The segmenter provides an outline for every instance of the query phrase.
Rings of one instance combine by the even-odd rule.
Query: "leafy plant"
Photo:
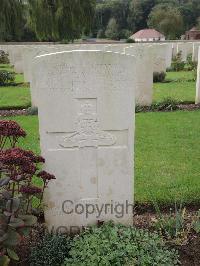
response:
[[[177,52],[177,55],[173,57],[172,62],[171,70],[174,71],[180,71],[184,70],[185,64],[184,60],[183,62],[182,59],[182,53],[181,50],[178,54]]]
[[[158,205],[155,201],[153,203],[156,211],[157,217],[157,218],[154,225],[156,230],[160,231],[161,234],[168,240],[176,243],[177,244],[181,244],[187,241],[190,232],[192,227],[191,223],[188,223],[187,218],[186,208],[183,207],[181,203],[179,207],[178,207],[176,203],[175,204],[174,213],[170,208],[170,213],[166,215],[167,214],[162,214]]]
[[[188,54],[187,61],[187,69],[188,71],[192,71],[193,73],[193,78],[194,76],[193,80],[196,81],[197,77],[197,68],[198,62],[192,60],[192,54],[190,54],[189,56]]]
[[[192,58],[192,54],[189,54],[187,57],[187,62],[186,60],[187,66],[187,70],[190,71],[198,69],[197,68],[197,62],[193,61]]]
[[[28,115],[37,115],[38,113],[38,108],[36,107],[29,107],[27,111],[28,113]]]
[[[166,74],[165,72],[154,72],[153,75],[153,81],[154,83],[159,82],[163,82],[165,80]]]
[[[171,111],[179,109],[178,105],[179,103],[179,102],[169,97],[170,98],[166,98],[161,102],[156,102],[151,105],[150,108],[151,111]]]
[[[9,257],[14,260],[18,260],[19,258],[15,252],[15,248],[20,242],[23,236],[29,234],[31,227],[36,223],[37,218],[31,214],[33,210],[32,205],[33,197],[38,197],[40,205],[43,197],[44,189],[47,187],[49,180],[56,178],[44,171],[38,171],[38,163],[44,163],[44,159],[40,156],[35,155],[32,151],[27,151],[15,146],[20,138],[26,136],[26,132],[14,121],[1,120],[0,123],[0,254],[4,260]],[[42,188],[40,188],[33,186],[33,177],[35,176],[39,177],[43,182]]]
[[[159,102],[154,102],[149,106],[141,106],[137,104],[135,108],[135,112],[137,113],[142,112],[159,111],[172,111],[177,110],[181,107],[179,107],[180,102],[169,97],[170,98],[165,98],[163,101]]]
[[[200,233],[200,209],[197,213],[197,214],[193,221],[192,226],[196,233]]]
[[[126,41],[126,43],[135,43],[134,39],[128,38]]]
[[[0,70],[0,86],[3,86],[8,85],[13,83],[15,79],[15,75],[14,73],[3,70]]]
[[[2,50],[0,50],[0,64],[9,64],[9,61],[8,54],[6,53]]]
[[[69,265],[73,266],[78,265],[113,265],[147,265],[178,265],[178,253],[173,249],[169,250],[159,235],[155,233],[150,233],[149,231],[121,225],[115,225],[112,223],[107,223],[100,227],[91,227],[79,236],[76,236],[71,243],[71,249],[68,257],[67,255],[63,265],[67,266]]]
[[[48,234],[44,236],[44,237],[38,244],[38,245],[31,250],[30,261],[29,259],[30,265],[31,266],[60,266],[68,254],[70,247],[70,239],[65,236],[59,235]]]

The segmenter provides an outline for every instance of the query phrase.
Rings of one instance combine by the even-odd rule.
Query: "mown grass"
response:
[[[160,83],[154,83],[153,102],[161,102],[167,98],[171,98],[180,102],[195,102],[195,87],[196,83],[193,81],[194,75],[192,71],[183,71],[179,72],[167,72],[166,80],[170,81],[172,82]],[[31,100],[29,88],[28,84],[21,84],[25,82],[22,74],[16,74],[15,81],[18,85],[17,87],[12,87],[14,89],[10,90],[12,88],[10,87],[0,87],[0,109],[20,108],[25,108],[31,105]],[[0,65],[0,70],[14,71],[13,67],[6,65]]]
[[[26,108],[31,106],[31,101],[30,90],[28,84],[25,84],[23,74],[16,74],[15,77],[15,86],[0,86],[0,109],[9,109]],[[5,70],[7,71],[14,72],[14,70],[11,66],[7,65],[4,65],[0,64],[0,70]]]
[[[186,102],[186,103],[195,101],[195,97],[196,83],[194,80],[194,73],[191,71],[182,71],[180,72],[167,72],[166,81],[170,81],[171,82],[161,83],[154,83],[153,100],[153,101],[157,102],[161,102],[165,99],[167,98],[171,98],[180,102]]]
[[[30,106],[31,104],[30,96],[30,92],[29,88],[21,86],[9,86],[5,87],[0,87],[0,109],[4,109],[21,108],[26,108]]]
[[[140,113],[136,115],[136,130],[135,153],[135,200],[140,203],[150,203],[153,197],[162,204],[172,204],[176,201],[182,201],[187,203],[200,202],[200,161],[200,139],[199,135],[200,129],[200,123],[198,123],[200,115],[200,111],[192,111],[190,112],[182,111],[166,113]],[[32,149],[35,153],[40,153],[39,145],[38,122],[37,116],[11,117],[22,125],[21,126],[27,131],[27,138],[20,141],[20,145],[26,149]]]

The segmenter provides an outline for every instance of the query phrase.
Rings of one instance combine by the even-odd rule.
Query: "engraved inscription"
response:
[[[78,117],[76,123],[76,125],[77,131],[66,136],[61,140],[60,146],[65,148],[80,147],[78,148],[84,147],[88,147],[109,146],[114,145],[116,142],[116,137],[113,135],[105,131],[100,130],[100,126],[97,115],[95,105],[88,100],[87,102],[81,103],[80,108],[80,113],[78,113]]]

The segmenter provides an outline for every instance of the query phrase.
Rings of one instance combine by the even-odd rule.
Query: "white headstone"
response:
[[[23,73],[23,64],[22,55],[24,47],[25,46],[20,45],[16,45],[11,49],[13,49],[12,54],[14,69],[15,73]]]
[[[167,44],[154,44],[152,45],[153,53],[153,72],[166,72],[167,67],[166,52],[167,54],[166,48],[167,50]]]
[[[135,46],[125,48],[125,53],[128,54],[133,55],[136,57],[137,61],[137,70],[136,68],[137,76],[137,86],[135,90],[135,94],[136,104],[142,106],[148,106],[152,104],[153,92],[153,57],[152,48],[149,44],[149,46],[145,45],[141,46],[137,46],[133,45]]]
[[[23,60],[24,68],[26,69],[24,73],[25,79],[26,81],[30,82],[31,101],[32,107],[37,107],[38,105],[38,95],[37,88],[35,84],[33,78],[32,80],[33,64],[34,58],[39,55],[47,54],[52,53],[58,52],[66,50],[79,49],[80,45],[74,45],[72,46],[68,45],[62,46],[64,45],[52,45],[44,46],[46,45],[42,45],[32,48],[27,48],[24,53]]]
[[[200,48],[199,46],[198,55],[198,60],[197,75],[196,90],[196,98],[195,103],[198,104],[200,103]]]
[[[177,53],[181,52],[181,55],[182,61],[186,62],[187,60],[187,56],[191,54],[192,54],[193,50],[193,43],[189,42],[184,42],[186,43],[178,43],[177,49]]]
[[[176,43],[172,43],[172,58],[176,56],[177,54],[177,50],[178,42],[174,42]]]
[[[167,43],[169,44],[166,44],[166,67],[169,68],[171,67],[172,60],[173,54],[172,56],[173,49],[173,45],[171,43]]]
[[[97,223],[98,220],[103,221],[112,220],[126,224],[132,224],[132,206],[127,205],[133,203],[133,171],[134,123],[134,84],[136,87],[135,57],[117,53],[97,51],[72,51],[57,53],[36,57],[34,64],[34,77],[38,89],[39,99],[38,103],[41,147],[42,155],[46,158],[45,169],[56,175],[56,180],[50,184],[45,196],[45,202],[48,206],[45,210],[45,218],[49,227],[53,226],[57,228],[61,226],[84,226]],[[85,213],[87,208],[93,213],[89,214]],[[71,210],[72,214],[65,214]],[[123,214],[119,215],[120,209]],[[101,209],[101,214],[97,211]]]
[[[200,45],[200,43],[199,42],[195,43],[197,42],[193,43],[193,49],[192,56],[192,60],[196,62],[198,61],[198,52]]]

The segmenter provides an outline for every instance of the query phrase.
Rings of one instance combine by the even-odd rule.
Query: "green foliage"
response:
[[[169,97],[170,98],[164,98],[164,100],[160,102],[155,102],[150,106],[150,110],[155,111],[173,111],[179,109],[178,105],[179,103],[178,101]]]
[[[126,43],[135,43],[135,41],[133,39],[129,38],[126,40]]]
[[[8,54],[7,54],[2,50],[0,50],[0,64],[9,64],[9,61]]]
[[[164,100],[160,102],[154,102],[149,106],[144,106],[136,105],[135,110],[136,113],[154,111],[171,111],[178,110],[180,102],[169,97],[170,98],[164,98]]]
[[[178,253],[174,250],[169,250],[157,233],[151,233],[146,230],[137,229],[133,227],[126,227],[122,225],[115,225],[111,223],[107,223],[100,227],[92,227],[79,236],[75,237],[71,244],[71,249],[63,264],[67,266],[69,265],[73,266],[78,265],[113,265],[127,265],[127,263],[131,263],[134,265],[166,265],[178,265]]]
[[[192,71],[193,73],[193,80],[196,81],[197,77],[197,68],[198,62],[193,61],[192,58],[192,54],[191,54],[187,56],[187,62],[186,60],[187,69],[188,71]]]
[[[154,72],[153,75],[153,81],[154,83],[159,82],[164,82],[166,76],[166,72]]]
[[[77,38],[81,36],[83,32],[88,32],[90,29],[92,23],[95,6],[95,0],[56,0],[58,1],[50,0],[29,0],[29,11],[30,17],[29,22],[30,26],[36,34],[37,38],[40,40],[63,40],[72,41]]]
[[[171,208],[170,211],[169,215],[163,214],[161,212],[159,206],[156,201],[153,201],[154,206],[156,211],[157,217],[154,224],[155,229],[161,233],[167,240],[174,242],[177,244],[182,244],[187,240],[192,227],[192,223],[188,224],[187,217],[186,208],[183,207],[181,203],[179,207],[175,203],[174,213]]]
[[[131,0],[129,6],[129,11],[128,20],[129,28],[134,32],[135,32],[141,29],[147,28],[147,23],[149,15],[152,9],[156,4],[157,1],[155,0]]]
[[[8,266],[10,261],[9,257],[4,255],[5,256],[1,256],[0,259],[0,265],[3,266]]]
[[[104,38],[105,37],[105,33],[103,29],[99,29],[99,31],[97,33],[97,38]]]
[[[180,71],[184,70],[185,66],[185,62],[182,61],[182,52],[180,51],[174,58],[173,56],[171,70],[174,71]]]
[[[55,179],[55,177],[44,171],[38,171],[38,164],[45,161],[42,157],[34,155],[33,152],[24,150],[16,147],[20,137],[23,138],[26,136],[26,132],[14,121],[0,120],[0,164],[1,168],[0,175],[0,253],[6,261],[6,255],[13,260],[19,260],[19,258],[15,251],[16,246],[19,245],[23,237],[29,234],[32,226],[37,222],[37,218],[32,214],[33,212],[32,201],[34,197],[37,197],[40,205],[43,197],[44,190],[51,179]],[[42,181],[43,187],[39,188],[32,185],[35,174]]]
[[[15,74],[13,72],[9,72],[5,70],[0,70],[0,86],[5,86],[9,85],[13,83],[15,79]]]
[[[30,266],[60,266],[68,254],[70,247],[70,242],[69,238],[65,237],[66,236],[48,234],[38,243],[38,245],[32,249],[30,257]]]
[[[175,39],[180,36],[183,28],[183,20],[180,12],[177,8],[173,6],[169,6],[169,4],[162,4],[155,6],[152,10],[149,16],[148,23],[149,27],[154,28],[161,32],[169,39]]]
[[[106,37],[113,40],[117,40],[119,39],[119,35],[118,26],[116,20],[113,18],[111,18],[106,29],[105,34]]]
[[[20,41],[23,34],[23,31],[25,23],[24,17],[25,11],[24,1],[20,0],[1,0],[0,3],[0,40],[10,41],[17,40],[15,41]]]
[[[38,113],[38,108],[36,107],[29,107],[27,111],[28,111],[28,115],[37,115]]]
[[[115,19],[118,26],[118,27],[120,38],[125,38],[123,37],[124,33],[124,30],[133,30],[128,27],[127,20],[129,9],[129,0],[111,0],[107,1],[102,1],[96,5],[95,19],[94,20],[93,27],[92,31],[94,36],[98,36],[97,35],[100,29],[104,31],[104,33],[106,29],[110,20],[110,19],[114,18]]]
[[[199,210],[196,215],[193,221],[192,226],[196,233],[200,233],[200,210]]]

